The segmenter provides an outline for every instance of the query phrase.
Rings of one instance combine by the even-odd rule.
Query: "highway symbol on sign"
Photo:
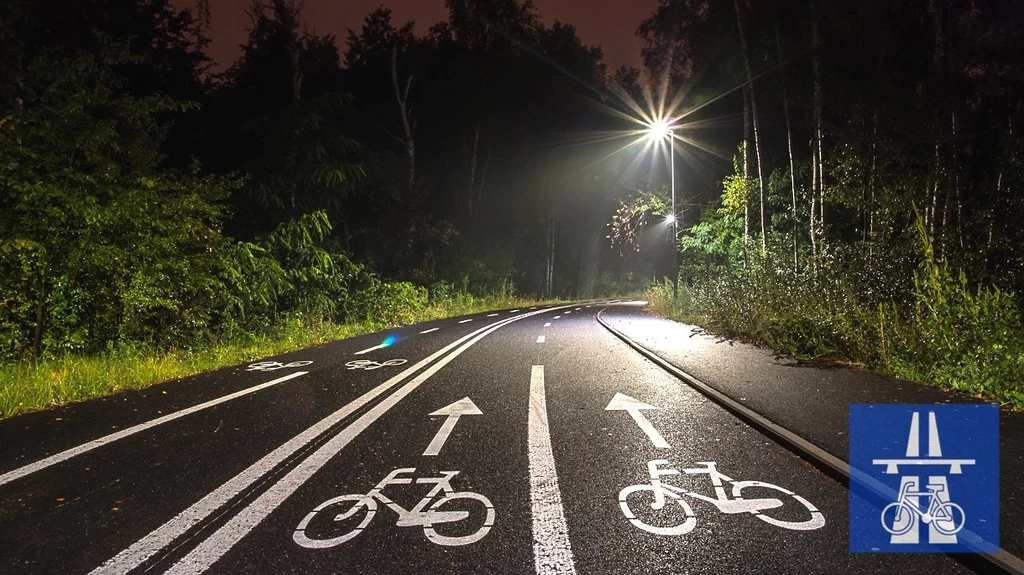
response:
[[[425,456],[436,456],[441,450],[455,426],[461,416],[466,415],[482,415],[482,411],[467,397],[429,414],[429,416],[447,416],[446,418],[423,454]]]
[[[670,446],[662,436],[646,417],[641,412],[641,410],[649,410],[660,409],[659,407],[653,406],[621,393],[616,394],[604,410],[618,410],[627,411],[641,430],[645,433],[656,448],[663,449],[671,448]]]

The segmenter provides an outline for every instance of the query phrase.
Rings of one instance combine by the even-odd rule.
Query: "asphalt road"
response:
[[[439,321],[329,344],[273,358],[269,368],[236,367],[57,410],[0,421],[0,572],[13,574],[158,573],[757,573],[958,573],[967,569],[945,555],[848,554],[846,489],[649,362],[598,324],[594,317],[604,304],[576,304],[545,309],[508,310]],[[386,334],[398,337],[392,345],[373,349]]]

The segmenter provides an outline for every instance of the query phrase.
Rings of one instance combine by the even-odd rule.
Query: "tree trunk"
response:
[[[812,44],[813,98],[814,105],[815,143],[817,158],[815,175],[817,184],[816,193],[818,197],[818,225],[811,228],[817,228],[816,233],[820,236],[824,234],[825,211],[825,174],[823,149],[824,131],[823,108],[823,96],[820,59],[820,41],[818,25],[817,0],[810,0],[811,13],[810,17]]]
[[[412,191],[415,184],[415,150],[414,129],[411,123],[410,112],[408,106],[409,93],[413,79],[411,75],[406,81],[404,92],[400,92],[397,71],[397,62],[398,46],[392,46],[391,71],[392,85],[403,126],[404,138],[402,142],[405,146],[408,160],[408,178],[407,182],[408,190]]]
[[[743,90],[743,137],[742,148],[743,176],[744,180],[749,180],[750,176],[750,161],[749,146],[751,130],[750,127],[750,108],[748,91],[749,87],[745,86]],[[745,253],[749,241],[750,227],[749,195],[746,189],[746,181],[744,187],[744,233],[743,244]]]
[[[793,150],[793,141],[785,78],[785,71],[783,54],[776,17],[775,26],[775,31],[780,69],[780,79],[784,112],[789,163],[790,173],[792,202],[791,206],[792,224],[792,237],[794,272],[799,274],[798,237],[799,232],[798,225],[797,197],[795,171],[795,162]]]
[[[753,75],[751,70],[749,48],[744,31],[741,8],[738,0],[733,0],[737,19],[737,27],[744,58],[744,62],[747,78],[747,89],[749,94],[753,128],[755,156],[756,154],[759,189],[760,209],[760,221],[762,245],[762,255],[767,254],[767,230],[766,197],[759,137],[759,122],[756,103],[756,94]]]
[[[476,191],[476,174],[478,154],[481,120],[478,118],[475,125],[472,145],[470,153],[469,179],[467,189],[467,200],[468,217],[471,222],[478,211],[474,205],[474,198]]]
[[[818,252],[819,252],[817,227],[818,194],[819,184],[818,180],[819,172],[817,164],[818,162],[818,151],[812,140],[811,154],[812,156],[812,188],[809,223],[809,233],[812,250],[812,269],[817,276],[818,264]]]
[[[37,362],[40,360],[42,343],[43,323],[45,315],[45,306],[48,290],[46,284],[45,272],[41,272],[38,277],[39,289],[38,299],[36,303],[36,323],[34,328],[32,354],[33,359]]]

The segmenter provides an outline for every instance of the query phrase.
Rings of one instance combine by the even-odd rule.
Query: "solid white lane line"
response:
[[[372,351],[383,348],[388,347],[388,344],[384,343],[356,352],[354,355],[360,355],[365,354]]]
[[[361,416],[296,466],[292,470],[174,565],[165,575],[199,574],[205,571],[269,515],[315,473],[332,459],[357,436],[385,413],[438,371],[470,347],[494,331],[510,323],[541,312],[531,312],[520,316],[504,320],[473,333],[473,338],[451,353],[439,360]]]
[[[500,315],[497,313],[493,313],[491,314],[487,314],[486,318],[487,317],[494,317]]]
[[[545,343],[545,336],[543,335],[541,335],[537,337],[536,343]]]
[[[457,322],[460,324],[468,323],[469,322],[474,321],[471,319],[467,319]]]
[[[551,322],[546,322],[548,323],[545,323],[543,327],[547,327],[551,326]]]
[[[420,333],[423,334],[430,333],[439,330],[438,326],[437,328],[436,326],[435,328],[433,328],[421,331]]]
[[[531,374],[530,401],[528,427],[528,447],[531,494],[532,527],[535,570],[538,575],[571,575],[576,573],[558,484],[547,416],[543,365],[533,365]]]
[[[181,410],[160,417],[99,438],[73,448],[69,449],[0,475],[0,485],[5,484],[102,446],[168,422],[234,399],[307,374],[304,370],[271,381],[251,387]]]
[[[172,543],[194,526],[216,512],[239,493],[251,486],[280,464],[342,420],[452,349],[495,326],[500,326],[522,318],[509,318],[481,328],[458,339],[367,392],[277,448],[176,516],[93,571],[91,575],[126,574]]]

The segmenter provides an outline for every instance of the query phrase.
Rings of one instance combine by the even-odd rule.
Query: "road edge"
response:
[[[627,336],[604,320],[601,315],[611,305],[607,305],[595,314],[595,319],[607,330],[640,354],[741,420],[849,489],[850,468],[847,462],[788,429],[770,420],[722,392],[681,369]],[[993,568],[999,572],[1014,575],[1024,575],[1024,560],[1000,548],[997,553],[947,553],[949,557],[975,571],[991,573]]]

